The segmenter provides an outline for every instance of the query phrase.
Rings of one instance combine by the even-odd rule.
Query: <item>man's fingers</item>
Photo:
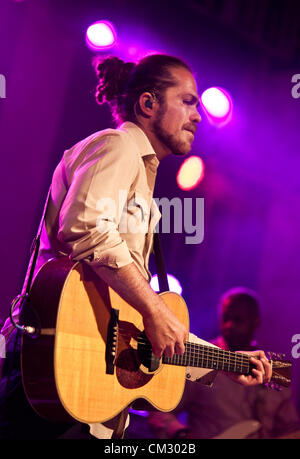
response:
[[[266,357],[263,357],[261,360],[264,367],[265,375],[264,382],[270,382],[272,375],[272,367],[270,363]]]
[[[257,370],[261,371],[263,375],[265,375],[265,371],[264,366],[261,360],[258,359],[254,357],[250,357],[250,362],[254,364]]]
[[[184,354],[185,350],[185,347],[184,342],[182,342],[178,343],[180,342],[176,343],[175,348],[175,353],[180,355]]]
[[[185,350],[184,344],[187,333],[186,327],[181,323],[170,309],[162,302],[160,310],[155,312],[155,314],[144,317],[144,322],[145,332],[152,346],[153,354],[158,357],[164,355],[170,358],[175,354],[183,354]]]
[[[165,350],[164,351],[164,355],[166,355],[166,357],[170,357],[169,358],[173,356],[175,351],[174,350],[174,346],[173,344],[171,345],[166,346]]]
[[[156,345],[152,345],[152,351],[155,356],[156,357],[161,358],[163,354],[164,349],[163,348]]]
[[[152,347],[153,353],[155,356],[161,358],[163,354],[167,357],[173,357],[175,353],[176,354],[182,355],[185,351],[185,346],[183,342],[179,343],[177,342],[174,347],[174,344],[170,344],[165,347],[166,348],[158,347]]]
[[[174,345],[170,345],[170,344],[165,347],[166,348],[160,347],[152,347],[153,354],[157,357],[160,358],[164,355],[169,358],[173,356],[174,354]]]
[[[257,381],[258,383],[262,384],[264,380],[263,373],[262,374],[261,370],[253,369],[252,371],[253,375]]]
[[[253,372],[258,370],[261,374],[262,378],[262,382],[269,382],[271,378],[272,374],[272,369],[271,365],[265,355],[263,351],[259,351],[259,355],[260,359],[255,358],[251,357],[250,359],[252,363],[256,366],[256,370],[253,370]]]
[[[264,368],[264,372],[265,376],[264,378],[264,382],[268,382],[271,380],[272,374],[272,366],[265,354],[264,351],[260,351],[260,360]]]
[[[247,386],[252,386],[265,383],[270,382],[272,375],[272,365],[266,357],[264,351],[244,352],[246,351],[236,351],[239,353],[245,354],[249,356],[249,359],[255,368],[252,369],[251,375],[245,376],[241,376],[243,375],[238,376],[238,381],[243,384]]]

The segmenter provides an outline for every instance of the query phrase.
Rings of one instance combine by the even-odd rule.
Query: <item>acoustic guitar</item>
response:
[[[160,358],[155,357],[143,329],[142,316],[113,290],[104,283],[86,263],[75,263],[65,257],[48,261],[39,271],[32,285],[28,301],[22,308],[21,322],[28,327],[22,338],[21,365],[24,390],[31,405],[40,416],[55,421],[71,421],[78,420],[85,423],[102,422],[109,420],[137,399],[145,399],[160,411],[170,411],[176,407],[182,396],[185,383],[186,366],[214,369],[247,375],[251,374],[252,366],[247,355],[226,351],[219,348],[186,342],[184,354]],[[189,319],[187,307],[182,297],[174,292],[164,292],[160,296],[188,329]],[[290,363],[280,359],[273,361],[273,381],[285,386],[290,384]]]

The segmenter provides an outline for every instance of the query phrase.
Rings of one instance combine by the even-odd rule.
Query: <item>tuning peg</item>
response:
[[[273,390],[280,391],[282,390],[281,386],[278,384],[272,381],[268,383],[263,384],[267,387]]]
[[[271,352],[270,351],[266,353],[269,360],[284,360],[286,356],[286,355],[282,353],[279,353]]]

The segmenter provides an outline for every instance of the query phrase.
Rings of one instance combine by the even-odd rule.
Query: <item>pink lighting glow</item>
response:
[[[168,274],[167,275],[170,291],[173,292],[178,293],[180,296],[182,292],[182,288],[180,283],[177,279],[177,278],[172,275]],[[159,291],[159,286],[157,274],[155,274],[151,279],[151,280],[150,284],[152,289],[157,292]]]
[[[211,87],[203,92],[201,96],[201,104],[207,115],[209,120],[216,124],[225,124],[230,120],[232,112],[232,101],[231,97],[227,91],[222,88],[216,87]]]
[[[197,156],[191,156],[184,161],[179,170],[177,176],[177,183],[179,187],[183,190],[190,190],[196,187],[204,177],[204,164],[201,158]]]
[[[86,42],[89,48],[96,51],[104,51],[113,47],[116,43],[116,33],[113,25],[108,21],[103,20],[94,23],[88,27],[86,34]]]

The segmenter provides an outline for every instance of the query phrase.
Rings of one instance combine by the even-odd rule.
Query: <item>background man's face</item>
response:
[[[241,301],[233,303],[223,304],[220,325],[221,332],[229,348],[233,351],[247,349],[250,345],[255,331],[259,322],[259,318]]]
[[[177,85],[169,88],[165,91],[164,98],[164,102],[159,108],[153,120],[153,131],[158,139],[174,154],[179,155],[185,155],[190,152],[196,129],[196,124],[202,120],[197,109],[199,102],[196,83],[192,74],[184,68],[179,67],[172,69],[171,73],[178,82]]]

